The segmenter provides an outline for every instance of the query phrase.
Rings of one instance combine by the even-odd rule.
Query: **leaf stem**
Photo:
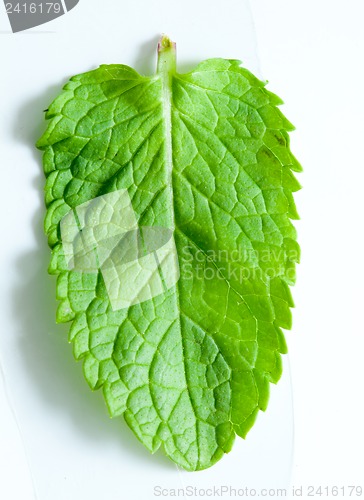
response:
[[[163,34],[158,44],[158,54],[157,73],[163,74],[166,79],[168,74],[169,78],[172,74],[176,72],[176,44],[170,40],[170,38]]]

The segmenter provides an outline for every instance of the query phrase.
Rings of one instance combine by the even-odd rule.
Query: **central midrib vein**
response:
[[[172,129],[172,81],[176,71],[176,49],[175,44],[169,38],[164,36],[159,43],[158,48],[158,58],[157,73],[161,76],[162,84],[162,101],[165,139],[165,164],[167,189],[169,189],[169,198],[171,203],[172,211],[171,229],[175,232],[174,197],[172,176],[173,172]],[[180,293],[177,281],[175,291],[175,296],[177,304],[178,318],[179,326],[181,337],[182,356],[184,367],[184,372],[186,384],[185,390],[186,390],[191,404],[191,408],[194,414],[196,423],[196,441],[198,458],[196,466],[200,466],[200,438],[198,430],[199,420],[196,411],[195,404],[191,395],[188,378],[188,372],[185,359],[186,346],[182,330],[181,319]]]
[[[166,182],[173,213],[172,212],[171,228],[174,232],[175,225],[174,214],[173,188],[172,183],[173,157],[172,148],[172,80],[173,76],[176,71],[176,50],[175,45],[169,38],[164,36],[159,43],[158,48],[158,56],[157,73],[160,75],[162,83],[162,103],[165,140],[165,160]]]

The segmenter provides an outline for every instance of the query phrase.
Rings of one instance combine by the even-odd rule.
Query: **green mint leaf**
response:
[[[102,388],[111,417],[122,415],[139,440],[153,453],[162,446],[172,461],[190,471],[209,467],[230,451],[236,434],[245,438],[259,411],[267,408],[270,382],[277,383],[281,374],[281,353],[287,352],[282,328],[290,329],[292,300],[289,289],[295,279],[295,265],[300,256],[292,220],[298,218],[292,194],[300,188],[292,172],[302,170],[289,148],[288,132],[294,129],[277,107],[283,102],[236,60],[212,59],[203,62],[188,74],[176,73],[174,44],[164,36],[159,46],[157,75],[147,78],[125,65],[107,65],[72,78],[47,110],[48,128],[36,145],[44,151],[46,215],[45,229],[52,252],[49,273],[57,275],[58,322],[71,322],[70,337],[76,359],[83,359],[84,373],[91,389]]]

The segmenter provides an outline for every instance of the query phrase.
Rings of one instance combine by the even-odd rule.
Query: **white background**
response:
[[[48,24],[25,33],[11,34],[2,4],[0,8],[0,39],[2,59],[1,96],[1,267],[0,293],[1,315],[0,360],[5,377],[0,382],[0,499],[34,500],[36,493],[39,500],[94,500],[102,495],[109,500],[153,498],[152,485],[165,484],[170,488],[184,485],[233,484],[273,487],[286,486],[293,465],[293,485],[356,485],[364,483],[363,329],[363,208],[364,162],[362,153],[364,104],[362,88],[364,77],[363,3],[359,0],[334,1],[256,0],[249,2],[234,0],[146,1],[82,0],[72,12]],[[292,149],[306,169],[299,179],[305,188],[295,197],[302,219],[297,225],[303,255],[295,290],[294,329],[287,334],[291,372],[286,362],[284,378],[273,391],[269,411],[262,415],[246,441],[239,440],[230,454],[208,472],[187,475],[172,468],[162,456],[150,457],[120,420],[109,421],[100,396],[89,391],[66,341],[66,328],[54,327],[54,282],[46,274],[49,254],[42,232],[42,177],[39,154],[32,146],[44,128],[42,114],[68,77],[103,63],[127,63],[142,72],[152,73],[155,62],[155,44],[161,31],[177,40],[180,69],[185,70],[203,58],[219,56],[242,59],[247,67],[269,82],[269,88],[285,100],[284,112],[298,129],[292,135]]]

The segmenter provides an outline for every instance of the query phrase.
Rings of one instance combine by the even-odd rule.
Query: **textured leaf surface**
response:
[[[244,438],[260,410],[267,409],[270,382],[276,383],[281,375],[281,353],[287,352],[281,328],[290,329],[292,301],[288,286],[294,283],[294,267],[299,255],[295,230],[290,221],[297,217],[292,195],[300,187],[292,173],[301,169],[290,151],[288,133],[293,127],[276,107],[282,102],[236,60],[211,59],[201,63],[187,75],[175,72],[173,44],[164,38],[159,54],[158,73],[146,78],[125,65],[110,65],[73,77],[47,111],[48,128],[36,145],[44,151],[44,170],[47,178],[45,194],[47,209],[45,228],[52,251],[50,273],[57,275],[58,322],[71,321],[70,337],[76,359],[83,359],[85,376],[92,389],[102,388],[111,416],[122,415],[141,442],[153,453],[163,444],[167,456],[187,470],[203,469],[212,465],[231,449],[236,434]],[[163,226],[173,229],[181,275],[175,286],[154,298],[121,310],[112,309],[101,273],[83,273],[68,269],[63,254],[59,227],[61,219],[73,208],[97,197],[121,189],[127,188],[139,226]]]

